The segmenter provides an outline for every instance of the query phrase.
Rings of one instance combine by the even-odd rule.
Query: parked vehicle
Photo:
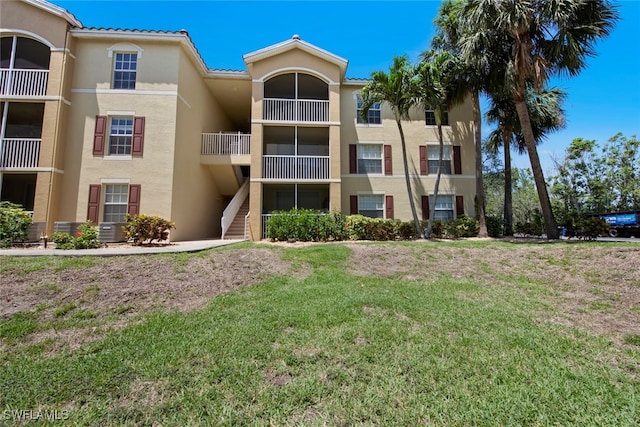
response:
[[[633,212],[602,213],[594,216],[604,219],[608,223],[610,228],[609,233],[609,237],[640,237],[640,211]]]

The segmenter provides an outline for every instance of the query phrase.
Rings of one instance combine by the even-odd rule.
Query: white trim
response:
[[[358,196],[363,195],[384,195],[386,194],[385,191],[381,190],[369,190],[367,191],[357,191],[356,193]]]
[[[31,100],[40,101],[61,101],[70,104],[71,103],[61,96],[35,96],[13,95],[2,95],[2,100],[23,100],[27,101]]]
[[[113,45],[107,49],[109,59],[113,57],[113,52],[119,53],[124,52],[137,52],[137,59],[141,59],[143,56],[144,49],[134,44],[130,43],[118,43]]]
[[[66,10],[58,6],[48,2],[40,0],[22,0],[25,2],[35,7],[39,8],[62,18],[74,26],[79,27],[83,27],[83,24],[78,20],[70,13]]]
[[[356,119],[355,117],[354,122],[356,122],[356,127],[366,128],[370,127],[375,128],[381,128],[385,126],[382,123],[378,124],[359,123],[357,123],[357,117]]]
[[[369,141],[365,140],[361,141],[360,140],[356,142],[356,144],[377,145],[384,145],[385,143],[385,141],[381,141],[375,140]]]
[[[106,113],[107,116],[135,116],[135,111],[123,111],[111,110],[107,110]]]
[[[162,91],[158,90],[150,91],[136,89],[132,90],[124,89],[104,89],[72,89],[71,92],[73,93],[90,94],[119,94],[142,95],[150,95],[173,96],[178,96],[178,91]]]
[[[17,36],[26,35],[30,38],[34,39],[49,47],[51,51],[55,51],[66,50],[63,48],[56,48],[56,46],[48,40],[37,34],[32,32],[20,29],[0,29],[0,35],[4,35],[4,34]]]
[[[52,167],[35,167],[33,168],[0,168],[0,172],[4,173],[21,172],[50,172],[64,174],[64,170]]]
[[[360,174],[342,174],[340,178],[366,178],[368,177],[377,178],[394,179],[392,178],[401,179],[405,179],[404,174],[400,175],[398,174],[390,175],[378,174],[374,175]],[[450,180],[451,178],[458,179],[475,179],[475,175],[465,175],[445,174],[441,174],[441,183],[444,180]],[[416,179],[425,180],[430,178],[435,179],[436,175],[434,172],[433,174],[421,175],[415,175],[411,174],[409,175],[410,179]]]
[[[273,70],[263,76],[259,79],[253,79],[252,82],[257,83],[262,83],[267,80],[279,74],[284,74],[287,72],[304,72],[314,76],[321,77],[322,80],[329,85],[339,85],[339,82],[335,82],[325,75],[315,70],[309,68],[303,67],[286,67]]]
[[[133,159],[134,158],[130,155],[105,155],[101,158],[104,160],[111,161],[129,161]]]
[[[349,61],[345,59],[300,39],[297,35],[292,38],[284,41],[243,55],[244,64],[248,64],[283,53],[296,48],[335,64],[339,66],[343,75],[344,75]]]
[[[340,126],[342,122],[335,122],[331,121],[327,122],[313,122],[305,121],[307,122],[291,121],[278,121],[272,120],[254,119],[256,120],[251,120],[251,124],[285,124],[288,126],[306,126],[311,127],[316,126],[320,127],[329,126]]]
[[[130,184],[132,179],[128,178],[103,178],[99,181],[101,185],[110,184]]]

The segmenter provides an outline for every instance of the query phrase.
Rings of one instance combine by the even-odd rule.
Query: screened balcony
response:
[[[306,180],[313,181],[326,180],[330,179],[329,134],[329,129],[316,127],[308,128],[292,126],[288,127],[280,126],[265,126],[263,137],[263,160],[262,164],[263,178],[278,180]]]
[[[26,169],[38,167],[41,144],[42,125],[44,112],[44,103],[8,103],[1,103],[2,111],[2,117],[6,117],[6,121],[2,130],[3,137],[0,143],[0,169],[5,170]]]
[[[50,61],[50,48],[35,40],[17,36],[5,36],[0,39],[0,96],[25,97],[41,97],[46,95]]]
[[[311,75],[299,73],[290,73],[274,77],[266,81],[264,85],[263,116],[264,120],[283,122],[307,122],[316,123],[329,121],[329,92],[327,83]]]

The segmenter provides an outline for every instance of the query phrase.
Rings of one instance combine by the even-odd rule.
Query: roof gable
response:
[[[83,24],[78,20],[70,13],[67,10],[48,2],[44,0],[22,0],[23,2],[33,6],[41,9],[52,14],[60,17],[64,19],[71,25],[75,27],[82,28]]]
[[[335,64],[341,71],[341,77],[344,78],[348,62],[347,60],[300,39],[299,35],[295,35],[290,39],[267,47],[247,54],[243,55],[244,62],[248,65],[252,63],[260,61],[264,59],[279,55],[294,49],[298,49],[320,58],[328,62]]]

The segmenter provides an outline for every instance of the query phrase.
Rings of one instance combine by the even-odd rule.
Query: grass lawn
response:
[[[514,244],[484,241],[480,242],[321,244],[299,247],[246,244],[190,255],[139,256],[120,259],[0,258],[0,291],[9,295],[13,284],[22,283],[30,296],[41,296],[42,302],[7,315],[0,312],[0,425],[25,421],[13,411],[32,411],[29,416],[44,414],[37,423],[56,425],[235,425],[518,426],[522,425],[633,426],[640,424],[640,340],[638,307],[628,301],[640,295],[640,245],[596,244]],[[271,256],[288,266],[286,273],[264,274],[255,282],[215,296],[202,307],[185,308],[179,304],[198,292],[191,288],[162,287],[162,283],[196,283],[216,282],[215,270],[232,268],[218,261],[226,256],[236,260],[246,256],[246,264]],[[162,279],[154,279],[170,306],[142,305],[135,298],[101,311],[101,295],[109,284],[98,272],[130,264],[128,275],[143,277],[151,262],[164,266]],[[69,298],[64,273],[81,282],[82,298]],[[609,271],[596,266],[610,259],[609,265],[628,266]],[[612,319],[627,322],[624,330],[616,331]],[[66,420],[46,421],[44,415],[55,413]],[[58,342],[71,333],[75,338],[60,347]]]

